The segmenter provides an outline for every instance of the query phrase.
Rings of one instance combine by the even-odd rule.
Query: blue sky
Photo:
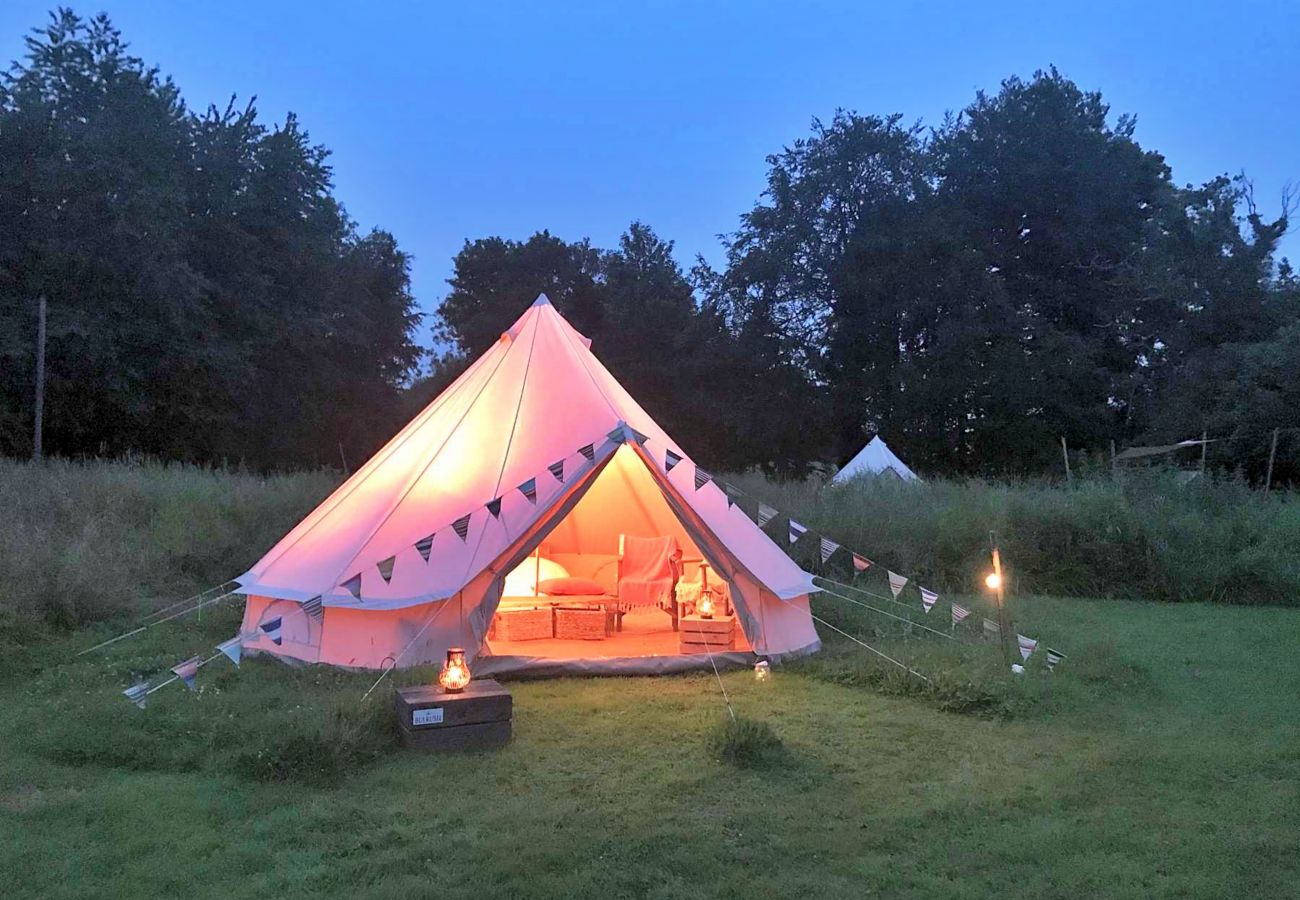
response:
[[[523,238],[540,229],[610,247],[630,221],[639,218],[676,243],[678,259],[687,267],[697,254],[719,262],[718,233],[732,230],[763,189],[766,155],[806,133],[812,116],[829,118],[838,107],[932,122],[968,103],[978,88],[995,91],[1001,78],[1053,65],[1085,88],[1102,90],[1114,113],[1136,113],[1140,143],[1165,154],[1179,184],[1245,170],[1264,212],[1275,215],[1284,183],[1300,181],[1300,7],[1296,2],[952,3],[869,2],[737,3],[284,2],[103,0],[73,7],[85,15],[107,11],[140,55],[174,77],[191,107],[256,94],[262,116],[279,121],[291,109],[333,154],[337,193],[363,228],[385,226],[413,256],[416,298],[431,313],[445,292],[451,259],[465,239],[491,235]],[[25,31],[44,20],[50,3],[6,0],[0,6],[0,54],[6,62],[20,54]],[[1292,234],[1282,249],[1300,259],[1300,236]]]

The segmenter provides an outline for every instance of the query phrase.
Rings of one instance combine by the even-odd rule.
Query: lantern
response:
[[[755,663],[754,670],[756,681],[761,682],[769,681],[771,676],[771,669],[768,660],[761,660]]]
[[[990,572],[985,579],[985,585],[991,590],[996,590],[1001,587],[1002,581],[1001,575],[996,572]]]
[[[447,652],[445,662],[438,676],[438,683],[447,693],[457,693],[463,691],[470,682],[471,674],[462,648],[450,648]]]
[[[714,610],[714,601],[711,592],[702,592],[697,605],[697,612],[702,619],[709,619],[713,618]]]

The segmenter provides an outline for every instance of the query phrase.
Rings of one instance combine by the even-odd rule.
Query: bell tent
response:
[[[865,474],[876,475],[892,475],[904,481],[920,481],[919,477],[904,463],[893,452],[879,436],[875,436],[856,456],[835,475],[831,483],[843,483],[857,476]]]
[[[809,609],[812,579],[781,550],[707,472],[695,466],[590,352],[590,344],[541,296],[479,359],[237,581],[246,601],[241,633],[245,652],[268,653],[289,661],[374,669],[435,663],[453,646],[465,648],[478,672],[661,672],[806,654],[820,647]]]

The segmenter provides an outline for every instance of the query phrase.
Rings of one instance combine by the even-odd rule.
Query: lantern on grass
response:
[[[471,681],[471,673],[462,648],[450,648],[447,652],[445,662],[439,673],[438,680],[439,685],[448,693],[457,693],[463,691]]]
[[[697,604],[697,612],[702,619],[712,619],[714,614],[715,606],[714,600],[711,592],[706,590],[702,592]]]
[[[770,680],[771,676],[771,668],[768,660],[759,660],[754,667],[755,679],[759,682],[766,682]]]

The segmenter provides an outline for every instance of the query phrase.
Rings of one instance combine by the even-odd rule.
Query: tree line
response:
[[[1133,117],[1112,115],[1102,98],[1052,70],[1006,81],[932,127],[888,116],[842,111],[768,158],[767,187],[724,240],[725,264],[681,267],[671,242],[635,221],[613,249],[540,231],[524,241],[491,236],[465,241],[437,315],[433,371],[412,384],[423,352],[412,339],[420,318],[408,281],[409,258],[387,231],[360,234],[333,193],[327,153],[293,116],[268,126],[250,103],[192,112],[173,83],[133,55],[110,21],[60,10],[27,41],[27,53],[0,82],[0,453],[30,453],[36,300],[48,301],[46,447],[63,455],[143,453],[170,459],[243,462],[258,468],[309,466],[363,458],[495,339],[541,291],[592,340],[596,354],[695,459],[714,467],[799,475],[818,463],[842,463],[876,432],[919,469],[953,473],[1032,473],[1059,465],[1060,438],[1085,449],[1215,435],[1212,463],[1258,473],[1270,429],[1300,425],[1300,279],[1276,251],[1291,211],[1288,197],[1272,217],[1260,211],[1244,176],[1179,187],[1162,155],[1137,143]],[[1280,479],[1300,476],[1300,431],[1284,432],[1276,467]]]

